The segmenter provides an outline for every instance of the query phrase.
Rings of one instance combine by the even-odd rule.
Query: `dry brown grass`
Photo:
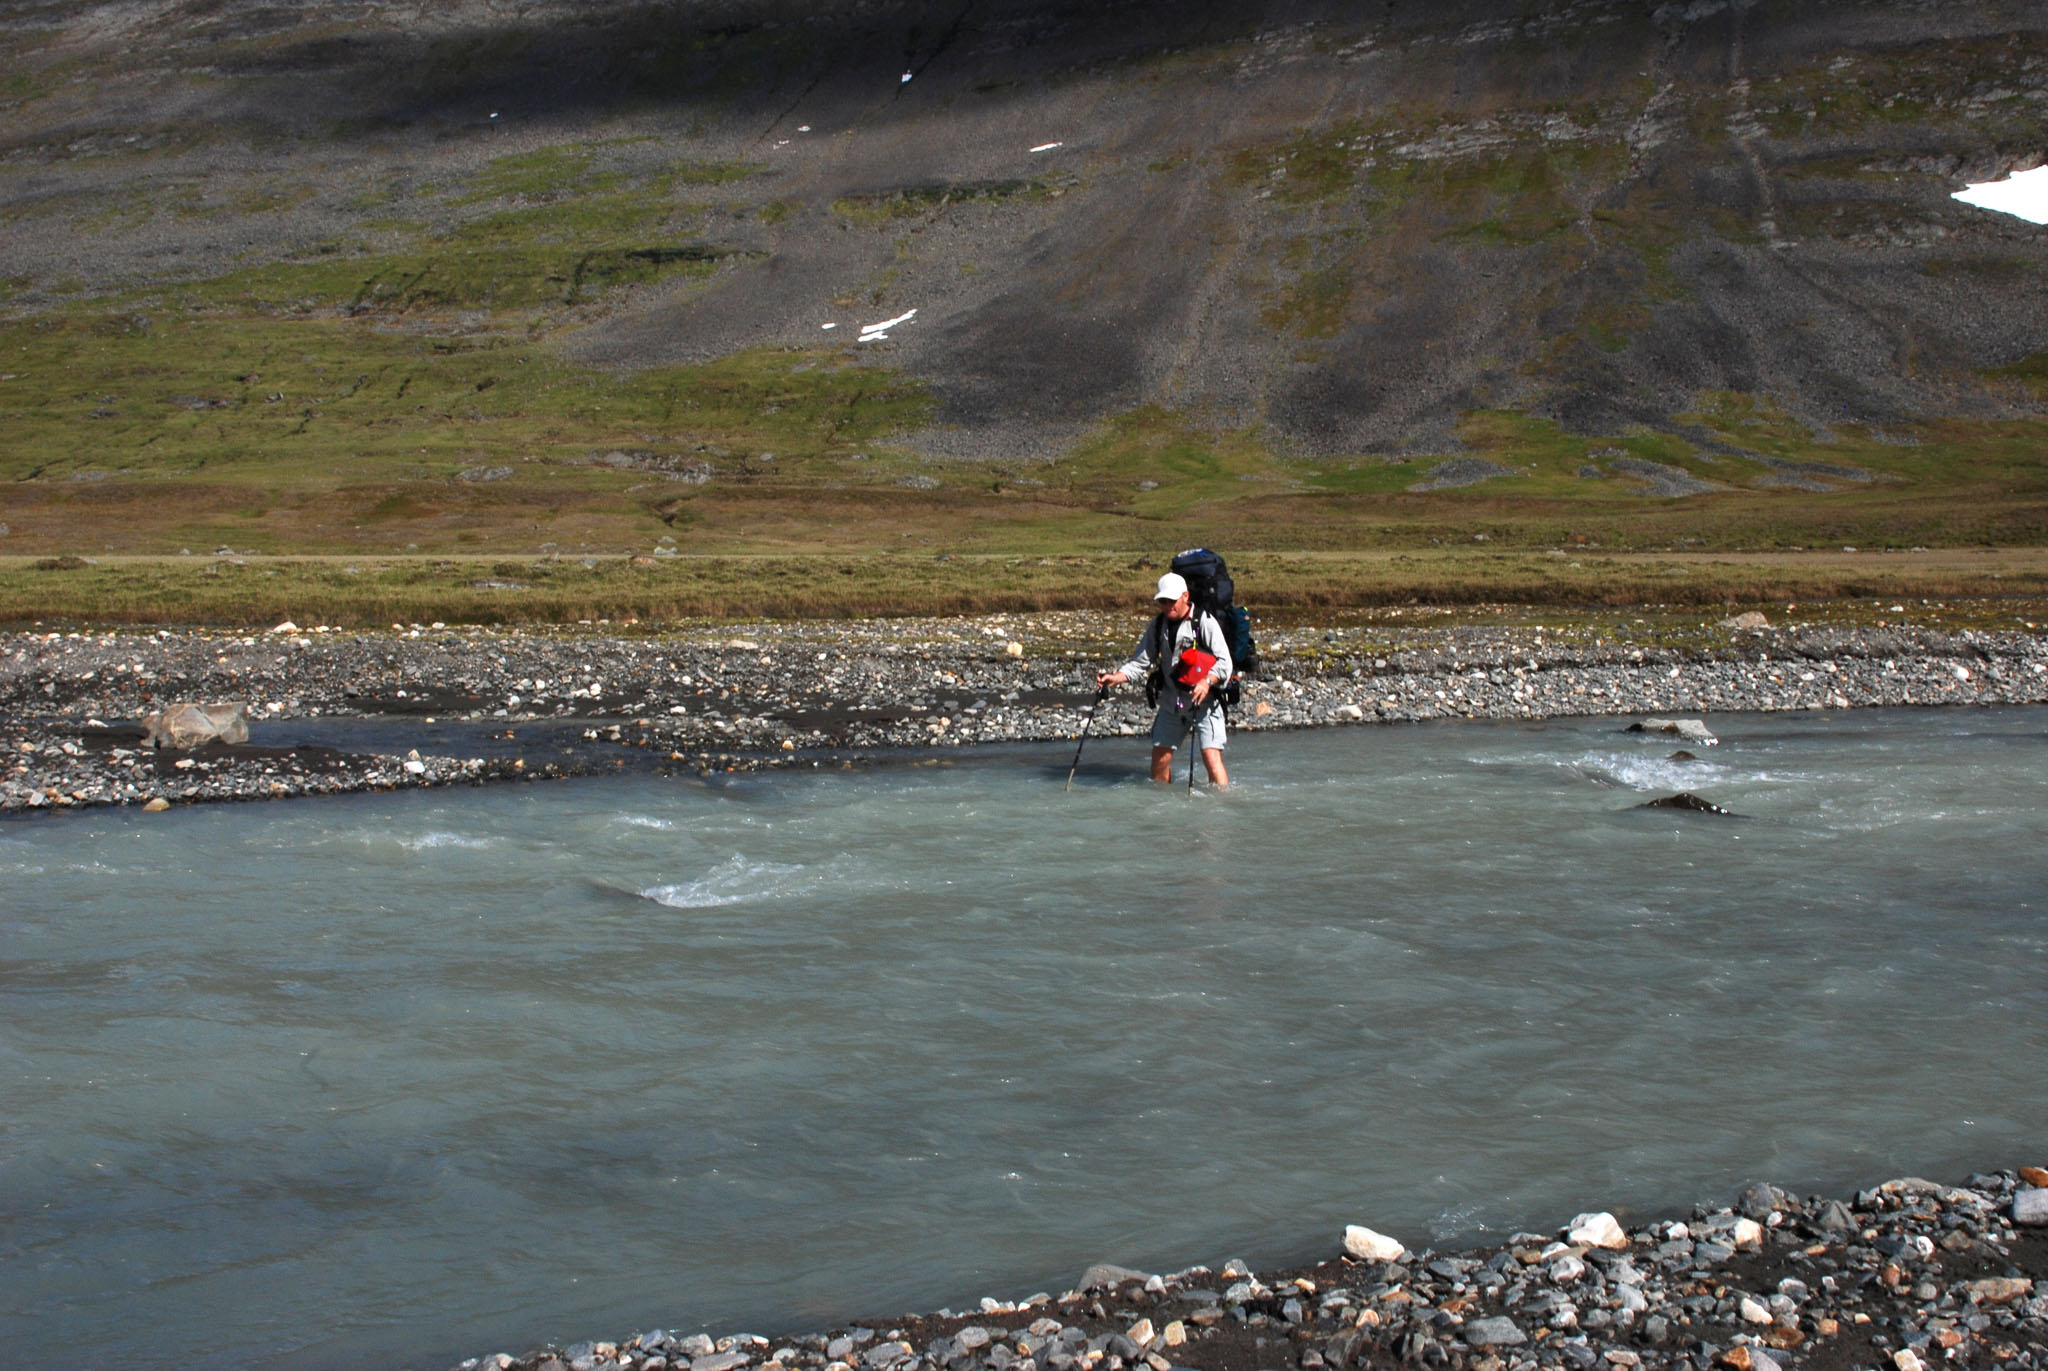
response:
[[[831,553],[710,557],[103,557],[91,559],[0,558],[0,622],[266,625],[284,619],[345,625],[444,622],[543,624],[601,620],[650,623],[692,618],[831,618],[1140,606],[1163,553],[1044,556]],[[1388,606],[1511,606],[1597,611],[1648,605],[1714,609],[1836,601],[1970,597],[2008,606],[2014,619],[2037,615],[2048,590],[2048,549],[2018,549],[1913,553],[1529,553],[1456,550],[1409,553],[1241,553],[1233,558],[1242,600],[1260,615],[1311,620]]]

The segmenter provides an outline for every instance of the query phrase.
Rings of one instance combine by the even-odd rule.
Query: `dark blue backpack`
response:
[[[1224,688],[1225,704],[1235,704],[1240,694],[1239,677],[1256,675],[1258,658],[1248,613],[1235,603],[1234,585],[1224,558],[1206,547],[1182,551],[1172,559],[1171,570],[1188,581],[1192,606],[1197,612],[1209,614],[1217,620],[1229,643],[1234,669],[1233,677]]]

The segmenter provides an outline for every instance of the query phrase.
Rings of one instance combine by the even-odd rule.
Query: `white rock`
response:
[[[1671,734],[1696,744],[1708,746],[1717,745],[1718,740],[1706,727],[1702,721],[1695,719],[1684,719],[1676,720],[1650,717],[1630,726],[1628,731],[1635,732]]]
[[[1010,641],[1005,644],[1005,653],[1012,657],[1021,657],[1024,653],[1024,648],[1022,643],[1018,641]]]
[[[1570,1252],[1558,1257],[1547,1269],[1549,1277],[1554,1283],[1562,1285],[1574,1282],[1584,1275],[1586,1268],[1584,1261]]]
[[[1761,1243],[1764,1231],[1762,1225],[1753,1219],[1741,1218],[1735,1224],[1733,1230],[1733,1242],[1737,1247],[1754,1246]]]
[[[1923,1371],[1923,1362],[1911,1348],[1902,1348],[1894,1352],[1891,1359],[1896,1371]]]
[[[1748,1323],[1760,1325],[1769,1325],[1773,1320],[1773,1316],[1768,1308],[1749,1296],[1745,1296],[1739,1301],[1738,1311],[1741,1318]]]
[[[273,634],[294,634],[300,631],[298,626],[292,621],[288,619],[272,627],[269,632]]]
[[[1397,1240],[1360,1225],[1348,1225],[1345,1230],[1344,1249],[1348,1255],[1361,1260],[1388,1262],[1399,1260],[1407,1252],[1405,1246]]]
[[[1343,704],[1333,709],[1333,716],[1338,719],[1350,722],[1360,721],[1364,718],[1363,710],[1355,704]]]
[[[2020,1189],[2015,1196],[2012,1207],[2014,1222],[2024,1225],[2048,1225],[2048,1188]]]
[[[186,750],[217,741],[229,744],[245,744],[249,738],[246,705],[238,702],[209,705],[175,702],[159,712],[145,715],[141,721],[145,731],[143,742],[147,746]]]
[[[1575,1217],[1568,1228],[1567,1239],[1571,1243],[1618,1250],[1629,1246],[1629,1238],[1612,1213],[1602,1212],[1583,1213]]]

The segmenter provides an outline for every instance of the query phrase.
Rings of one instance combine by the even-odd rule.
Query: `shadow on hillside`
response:
[[[221,118],[272,126],[277,132],[467,124],[499,117],[564,123],[675,106],[724,123],[759,123],[764,133],[800,104],[826,118],[885,117],[890,107],[970,92],[987,93],[1253,39],[1265,32],[1308,27],[1341,38],[1510,19],[1528,8],[1518,0],[1391,0],[1364,6],[1327,0],[1143,0],[1106,6],[1098,0],[903,0],[868,6],[811,6],[779,0],[735,0],[721,4],[532,5],[508,23],[500,6],[457,0],[434,28],[411,31],[318,21],[317,5],[284,12],[251,3],[208,6],[202,21],[176,19],[151,27],[149,47],[173,64],[230,80],[214,98]],[[101,117],[142,95],[131,89],[98,108]]]

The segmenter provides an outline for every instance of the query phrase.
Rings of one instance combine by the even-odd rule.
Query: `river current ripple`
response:
[[[1142,741],[1095,742],[1069,795],[1066,746],[999,750],[865,772],[691,780],[651,777],[0,823],[0,1340],[22,1364],[253,1367],[420,1366],[655,1326],[769,1333],[1067,1285],[1094,1259],[1154,1268],[1327,1256],[1346,1222],[1364,1222],[1416,1245],[1559,1223],[1581,1208],[1662,1214],[1757,1178],[1813,1190],[2009,1162],[2048,1132],[2037,1065],[2048,1048],[2048,709],[1716,716],[1721,743],[1693,763],[1609,720],[1452,724],[1254,736],[1233,747],[1230,794],[1144,783]],[[1730,809],[1733,818],[1636,807],[1683,788]]]

